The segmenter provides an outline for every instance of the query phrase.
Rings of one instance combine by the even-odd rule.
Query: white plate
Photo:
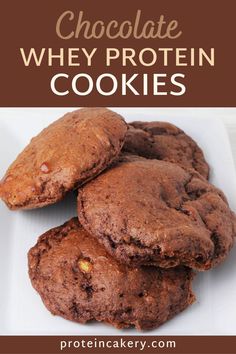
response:
[[[76,213],[75,197],[71,195],[59,204],[38,210],[23,212],[11,212],[0,202],[0,277],[1,281],[0,302],[0,334],[70,334],[85,335],[138,334],[134,329],[120,331],[108,325],[97,323],[81,325],[51,315],[45,308],[39,296],[31,286],[27,272],[27,250],[36,243],[38,236],[50,228],[61,224]],[[194,282],[194,288],[197,298],[197,302],[179,315],[159,328],[147,333],[148,335],[181,334],[236,334],[236,247],[225,262],[214,270],[198,274]],[[223,124],[220,119],[216,119],[211,110],[143,108],[139,109],[127,108],[117,108],[116,110],[125,116],[128,121],[137,120],[164,120],[175,123],[193,137],[204,150],[211,167],[211,182],[223,189],[229,200],[232,209],[236,210],[236,177],[228,138]],[[28,109],[0,109],[0,142],[1,160],[0,173],[3,174],[8,166],[33,135],[69,109]]]

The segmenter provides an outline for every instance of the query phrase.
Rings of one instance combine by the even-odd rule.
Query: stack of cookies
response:
[[[196,300],[191,288],[194,271],[207,271],[225,259],[233,245],[236,234],[236,218],[229,206],[223,192],[208,182],[209,168],[201,150],[195,142],[180,129],[168,123],[158,122],[135,122],[128,125],[119,114],[103,108],[87,108],[69,113],[49,126],[33,139],[8,169],[0,185],[0,196],[11,210],[40,208],[58,202],[71,190],[78,190],[78,216],[40,236],[37,243],[28,253],[29,275],[33,286],[40,295],[45,305],[51,313],[81,323],[94,320],[107,322],[119,328],[134,326],[138,329],[151,329],[160,325],[186,308]]]

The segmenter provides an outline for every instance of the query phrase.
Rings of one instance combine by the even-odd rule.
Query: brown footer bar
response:
[[[236,336],[0,336],[0,354],[11,354],[15,353],[20,354],[34,354],[45,353],[49,354],[56,353],[95,353],[99,354],[106,353],[118,354],[129,353],[177,353],[181,354],[206,353],[212,353],[216,354],[221,353],[227,354],[236,353]]]

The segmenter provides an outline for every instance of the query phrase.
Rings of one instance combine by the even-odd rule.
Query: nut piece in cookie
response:
[[[191,290],[192,271],[184,266],[167,270],[151,267],[131,268],[120,264],[108,254],[103,246],[83,229],[76,218],[59,227],[55,228],[42,235],[35,246],[28,253],[29,273],[32,284],[41,297],[45,305],[54,315],[58,315],[70,320],[82,323],[92,320],[103,321],[111,324],[119,328],[124,328],[134,326],[138,329],[151,329],[160,325],[184,309],[194,301],[194,296]]]
[[[185,170],[176,164],[159,160],[151,160],[131,155],[123,156],[117,164],[80,189],[78,196],[78,216],[83,227],[105,245],[106,249],[122,263],[140,265],[155,265],[167,268],[179,265],[185,265],[198,270],[207,270],[224,260],[233,245],[236,232],[236,216],[230,209],[223,193],[194,170]]]
[[[125,143],[123,147],[123,151],[145,157],[151,159],[157,159],[176,163],[185,168],[193,168],[200,173],[203,177],[208,178],[209,176],[209,167],[205,159],[202,151],[195,141],[180,129],[172,124],[165,122],[134,122],[129,124],[129,128],[126,136]]]
[[[67,192],[79,186],[86,181],[94,177],[106,168],[118,155],[122,147],[127,129],[126,124],[121,116],[116,113],[104,108],[85,108],[68,113],[45,129],[38,135],[32,139],[28,146],[24,149],[9,168],[0,184],[0,196],[5,202],[10,209],[29,209],[36,208],[55,203],[63,198]]]

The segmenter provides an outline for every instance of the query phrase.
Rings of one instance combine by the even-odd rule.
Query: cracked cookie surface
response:
[[[94,177],[107,167],[119,153],[123,144],[127,126],[122,117],[116,113],[104,108],[84,108],[67,114],[43,130],[40,134],[33,138],[29,144],[16,159],[7,171],[0,185],[0,196],[5,202],[10,209],[30,209],[52,204],[62,199],[67,192],[77,187],[86,181]]]
[[[80,189],[78,196],[78,213],[79,219],[84,228],[98,238],[100,242],[104,244],[107,250],[120,261],[127,264],[144,265],[155,265],[166,268],[182,264],[198,270],[207,270],[224,260],[233,245],[236,232],[236,216],[230,209],[223,193],[194,170],[186,170],[175,164],[166,161],[152,160],[130,155],[131,156],[123,156],[117,164]]]
[[[50,230],[41,236],[36,245],[28,252],[29,268],[29,273],[32,284],[40,295],[45,305],[54,315],[58,315],[70,320],[82,323],[92,320],[103,321],[111,324],[119,328],[134,326],[138,329],[151,329],[160,325],[184,309],[194,301],[194,296],[191,290],[191,283],[193,274],[191,270],[185,267],[180,267],[167,270],[151,267],[130,268],[117,262],[114,258],[109,255],[103,246],[83,229],[76,217],[61,226]]]
[[[208,178],[209,176],[209,167],[205,159],[202,151],[195,141],[180,129],[172,124],[165,122],[134,122],[129,124],[129,128],[126,137],[123,149],[124,152],[127,152],[142,156],[146,158],[162,160],[176,163],[186,168],[193,168],[199,172],[203,177]]]

